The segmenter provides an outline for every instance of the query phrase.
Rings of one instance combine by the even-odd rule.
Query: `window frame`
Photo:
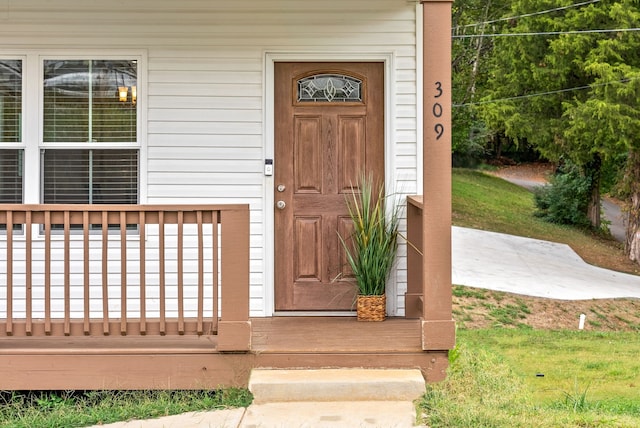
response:
[[[38,140],[40,149],[53,148],[63,149],[72,148],[93,148],[98,149],[121,148],[141,148],[141,139],[146,135],[142,126],[141,115],[147,100],[146,94],[147,90],[146,80],[141,81],[144,77],[141,70],[146,63],[146,59],[143,61],[141,56],[137,55],[117,54],[105,54],[95,55],[91,54],[81,55],[66,54],[62,51],[38,55],[39,72],[38,89],[39,90],[38,125]],[[136,118],[137,122],[136,129],[136,142],[74,142],[70,143],[60,142],[44,142],[44,65],[45,61],[66,60],[115,60],[136,60],[138,66],[137,87]],[[146,76],[146,67],[143,72]]]
[[[0,143],[0,148],[15,149],[24,149],[23,204],[41,204],[42,176],[41,149],[138,149],[138,203],[142,204],[147,202],[147,160],[148,116],[148,51],[143,49],[102,49],[96,50],[80,49],[0,49],[0,58],[8,60],[22,60],[22,117],[21,142]],[[126,60],[136,60],[138,65],[136,112],[137,119],[136,130],[137,142],[102,143],[47,143],[43,142],[44,132],[44,60]]]
[[[25,155],[25,103],[25,95],[27,87],[25,75],[26,71],[27,58],[26,55],[20,55],[15,53],[11,53],[4,55],[0,52],[0,57],[2,60],[13,61],[22,61],[21,80],[21,97],[20,114],[21,114],[19,134],[19,141],[9,142],[0,140],[0,149],[5,150],[22,151],[21,159],[22,163],[21,192],[22,199],[21,203],[25,203],[25,193],[26,187],[25,182],[26,178],[25,168],[26,164]]]
[[[0,140],[0,148],[9,149],[24,148],[25,133],[25,95],[27,88],[25,74],[27,59],[26,55],[3,55],[0,51],[0,59],[11,61],[11,60],[22,61],[21,90],[21,128],[19,131],[20,141],[14,142],[7,142]]]

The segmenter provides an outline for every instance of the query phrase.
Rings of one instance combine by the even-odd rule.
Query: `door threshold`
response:
[[[277,311],[273,313],[274,318],[279,316],[286,317],[347,317],[356,317],[356,311],[321,311],[323,312],[315,311]]]

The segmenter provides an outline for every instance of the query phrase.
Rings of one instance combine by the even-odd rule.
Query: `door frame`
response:
[[[264,57],[263,104],[263,113],[264,159],[274,159],[275,143],[274,129],[275,81],[274,63],[280,62],[380,62],[384,64],[384,163],[385,189],[397,189],[395,173],[395,159],[396,149],[393,143],[395,133],[394,122],[396,101],[395,96],[395,54],[391,52],[366,53],[357,52],[324,53],[318,52],[266,52]],[[294,314],[290,312],[275,312],[275,295],[274,212],[273,208],[275,201],[273,176],[265,176],[263,186],[263,221],[262,225],[263,237],[263,290],[264,316],[304,316],[317,313],[298,312]],[[387,299],[388,312],[393,315],[397,312],[397,286],[395,277],[392,273],[387,288],[388,294],[393,297]],[[323,312],[322,316],[345,315],[340,312]]]

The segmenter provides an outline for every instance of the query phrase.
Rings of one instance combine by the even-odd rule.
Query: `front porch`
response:
[[[251,369],[255,367],[276,368],[325,368],[329,367],[400,368],[420,368],[428,381],[440,381],[447,366],[447,351],[424,352],[421,348],[420,320],[393,318],[381,323],[361,323],[352,318],[303,317],[297,318],[251,318],[253,344],[251,352],[221,352],[217,349],[218,339],[215,335],[154,336],[2,337],[0,351],[0,388],[4,390],[40,389],[45,390],[70,389],[202,389],[224,386],[246,386]]]
[[[415,310],[422,298],[416,293],[418,276],[412,267],[409,273],[412,293],[407,297],[413,318],[392,318],[380,323],[357,322],[355,317],[295,317],[249,318],[249,211],[247,206],[0,205],[0,225],[4,225],[5,243],[0,250],[7,257],[0,276],[4,291],[0,298],[0,390],[46,389],[194,389],[246,384],[252,367],[289,368],[355,367],[380,368],[420,368],[428,381],[442,380],[447,363],[447,351],[453,343],[452,321],[444,322],[443,329],[433,330],[434,324]],[[421,232],[410,222],[410,236]]]

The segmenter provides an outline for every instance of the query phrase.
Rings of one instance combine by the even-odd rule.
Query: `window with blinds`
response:
[[[22,104],[22,60],[6,60],[0,59],[0,143],[12,143],[21,142]]]
[[[19,149],[0,149],[0,203],[14,203],[18,204],[23,202],[23,150]],[[0,225],[0,232],[4,233],[6,230],[6,225]],[[18,231],[22,229],[21,225],[15,225],[13,230]]]
[[[23,199],[23,150],[0,149],[0,203],[22,203]]]
[[[138,150],[99,149],[78,150],[52,149],[42,150],[43,180],[43,203],[72,204],[138,204]]]
[[[138,150],[117,148],[124,143],[137,143],[137,60],[55,60],[51,59],[43,61],[43,142],[48,146],[41,151],[42,203],[115,204],[138,204]],[[101,144],[100,149],[91,148],[96,142]],[[59,149],[54,147],[59,143],[67,147]],[[78,148],[69,149],[70,144]]]
[[[0,59],[0,203],[23,203],[23,150],[10,148],[17,143],[21,143],[22,137],[22,60],[10,59]],[[3,225],[0,230],[6,230]]]
[[[137,138],[137,60],[44,60],[44,73],[43,136],[44,142],[88,143],[135,142]]]

